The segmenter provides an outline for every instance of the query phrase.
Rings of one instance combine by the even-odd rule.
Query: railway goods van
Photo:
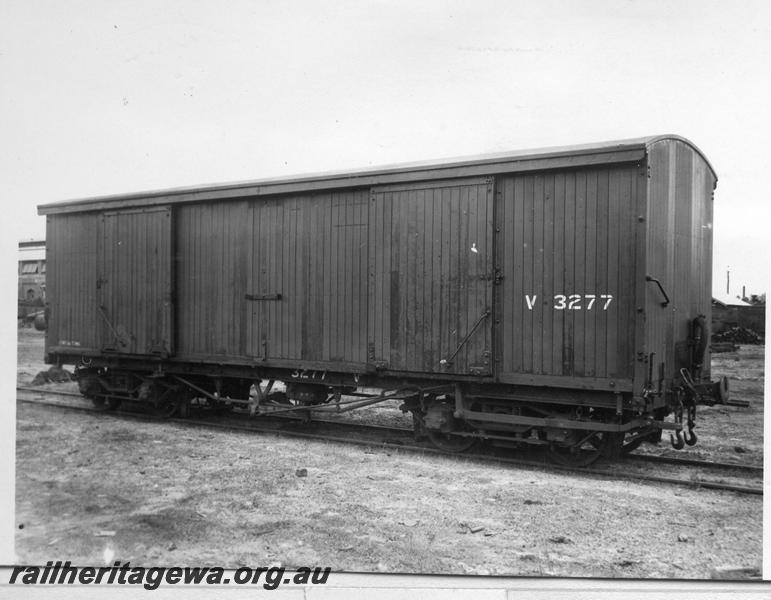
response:
[[[82,393],[108,408],[124,400],[149,403],[167,415],[200,404],[215,408],[249,408],[252,415],[308,410],[346,410],[397,397],[413,415],[416,431],[446,450],[461,451],[481,438],[504,444],[543,444],[560,461],[587,462],[660,439],[666,429],[675,447],[695,443],[695,408],[700,403],[726,400],[726,383],[710,381],[709,331],[711,300],[713,191],[718,177],[700,150],[683,137],[665,136],[358,171],[99,197],[39,206],[47,220],[48,316],[46,362],[74,365]]]

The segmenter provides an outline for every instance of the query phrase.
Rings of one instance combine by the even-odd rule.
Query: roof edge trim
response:
[[[701,150],[700,148],[687,138],[674,134],[663,134],[661,135],[652,137],[647,139],[646,147],[658,142],[668,140],[680,141],[692,148],[704,161],[709,168],[716,182],[718,181],[718,177],[717,173],[707,157]]]
[[[668,139],[681,141],[693,148],[706,162],[716,179],[715,171],[702,152],[692,142],[680,136],[667,134],[663,135],[587,144],[498,153],[438,160],[386,165],[374,168],[363,168],[225,183],[209,184],[97,196],[38,205],[38,215],[82,212],[105,209],[105,205],[123,203],[134,206],[158,204],[163,201],[174,203],[234,198],[244,196],[293,193],[307,187],[308,191],[346,187],[367,186],[413,180],[419,175],[427,179],[462,177],[473,175],[493,174],[508,170],[517,171],[556,168],[572,165],[577,167],[606,162],[629,162],[642,158],[652,144]]]

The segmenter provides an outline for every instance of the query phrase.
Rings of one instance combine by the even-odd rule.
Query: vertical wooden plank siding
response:
[[[345,191],[334,193],[182,206],[178,210],[178,284],[180,354],[200,356],[221,356],[321,361],[367,362],[368,307],[366,300],[369,259],[367,245],[368,191]],[[260,296],[281,294],[281,300],[247,300],[245,295]]]
[[[443,250],[446,236],[442,236],[443,226],[443,214],[442,191],[434,189],[426,192],[430,201],[427,207],[432,216],[430,260],[431,272],[431,326],[430,335],[425,346],[425,360],[427,364],[434,365],[438,364],[442,357],[440,355],[444,337],[441,327],[445,315],[443,299],[445,298],[444,291],[444,284],[441,277],[443,261],[442,262]],[[382,350],[387,357],[387,349]]]
[[[661,307],[662,296],[655,284],[648,284],[645,299],[645,353],[655,353],[654,372],[658,373],[659,364],[665,364],[664,379],[669,380],[679,377],[677,370],[680,366],[687,366],[687,344],[691,321],[700,315],[704,315],[709,325],[711,317],[711,284],[712,192],[715,182],[702,157],[686,144],[673,140],[663,140],[651,145],[649,156],[650,174],[648,200],[648,240],[646,258],[649,274],[661,280],[671,301],[668,307]],[[709,357],[707,353],[703,374],[709,374]]]
[[[535,209],[534,204],[534,176],[524,176],[523,181],[523,195],[519,197],[523,205],[524,214],[522,251],[523,259],[523,270],[522,274],[523,282],[521,289],[522,296],[533,292],[535,279],[534,266],[535,261],[534,246]],[[518,334],[521,341],[520,350],[522,354],[522,372],[534,373],[533,348],[534,323],[532,318],[523,318],[522,327]],[[504,297],[508,296],[504,291]],[[528,317],[532,316],[531,312]]]
[[[100,350],[100,342],[95,324],[100,318],[97,307],[97,244],[99,215],[92,213],[50,216],[47,219],[46,261],[47,299],[49,306],[49,328],[46,335],[46,347],[57,346],[72,346],[80,350]]]
[[[246,353],[245,326],[249,320],[247,307],[244,301],[247,273],[253,241],[249,236],[247,203],[243,201],[217,204],[200,204],[177,207],[176,212],[176,258],[177,336],[180,354],[194,354],[199,353],[226,356],[237,356]]]
[[[598,195],[598,173],[595,169],[586,173],[586,217],[584,233],[584,275],[584,294],[598,294],[595,277],[597,256],[597,231],[598,213],[597,209]],[[596,329],[593,317],[595,313],[593,306],[592,311],[580,309],[575,311],[576,318],[583,333],[583,349],[584,367],[580,375],[593,378],[596,374],[596,361],[594,342],[596,335]],[[577,290],[571,293],[582,294]],[[573,306],[583,305],[583,300],[582,302]],[[568,311],[570,311],[570,302],[568,302]],[[607,318],[607,314],[602,316]]]
[[[552,297],[556,293],[553,286],[556,243],[554,229],[555,215],[554,217],[555,203],[554,195],[556,185],[555,176],[550,174],[543,177],[543,194],[542,198],[543,212],[541,217],[543,234],[540,242],[539,253],[542,266],[539,276],[542,282],[545,297]],[[539,325],[542,330],[542,339],[547,340],[540,352],[541,356],[539,373],[545,374],[554,372],[551,343],[553,339],[554,317],[553,312],[539,311]]]
[[[492,362],[491,315],[482,318],[491,307],[493,189],[491,182],[475,180],[467,182],[427,184],[373,190],[370,230],[369,251],[381,254],[375,261],[376,268],[368,300],[371,312],[385,306],[378,318],[384,322],[383,332],[373,331],[370,342],[376,362],[385,363],[391,370],[453,373],[490,372]],[[459,349],[451,364],[442,365],[441,360],[447,360]],[[468,342],[460,345],[470,332]]]
[[[691,256],[698,238],[692,226],[693,208],[693,156],[691,150],[684,145],[677,145],[673,154],[676,158],[674,197],[671,202],[674,206],[673,253],[671,261],[673,272],[673,293],[676,306],[682,306],[690,314],[695,307],[692,298],[698,295],[699,270],[693,271],[691,267]],[[671,344],[688,339],[689,327],[687,322],[676,320],[670,330],[672,337],[667,341]]]
[[[700,273],[699,299],[695,309],[699,314],[705,315],[706,321],[711,327],[712,319],[712,305],[711,301],[712,291],[713,256],[712,252],[713,220],[713,194],[716,182],[703,160],[698,157],[694,162],[694,205],[699,207],[698,220],[694,219],[693,227],[697,240],[697,251],[693,253],[694,269]],[[703,375],[706,379],[711,377],[711,365],[710,346],[707,345],[703,366]],[[695,184],[700,181],[700,185]]]
[[[629,289],[634,270],[633,232],[636,171],[631,165],[581,170],[569,170],[502,177],[498,179],[499,201],[498,266],[502,271],[502,304],[498,311],[501,353],[498,373],[504,378],[523,374],[621,379],[632,379],[634,356],[629,336],[634,324],[634,303]],[[603,294],[613,295],[606,309]]]
[[[563,275],[563,285],[560,293],[565,294],[565,290],[577,289],[576,284],[577,278],[576,261],[576,235],[578,216],[578,174],[565,174],[565,191],[564,204],[565,212],[564,221],[565,225],[564,234],[565,261]],[[575,371],[574,363],[575,359],[575,327],[573,318],[565,318],[565,313],[555,311],[554,317],[561,326],[563,332],[561,354],[562,354],[561,373],[565,375],[573,375]],[[543,300],[548,303],[548,297]]]
[[[505,305],[513,305],[513,316],[510,322],[508,313],[504,312],[502,322],[504,326],[498,329],[503,333],[500,337],[504,340],[503,371],[520,372],[524,370],[524,327],[520,328],[516,335],[512,335],[505,327],[506,322],[522,324],[522,315],[525,308],[525,289],[526,283],[525,256],[527,247],[524,235],[526,230],[524,192],[524,177],[500,179],[498,185],[504,186],[504,196],[498,203],[506,207],[507,215],[502,232],[511,232],[511,234],[498,235],[498,244],[504,238],[505,256],[501,257],[497,266],[503,270],[504,274],[502,297]],[[506,265],[510,260],[513,264],[513,270],[523,276],[515,278],[506,277]]]
[[[590,293],[597,294],[596,290],[591,289],[591,285],[587,278],[587,235],[588,219],[587,214],[589,201],[587,197],[590,173],[579,171],[576,175],[576,200],[574,238],[575,258],[574,273],[575,279],[573,288],[562,290],[562,317],[572,322],[574,334],[573,341],[573,362],[571,374],[577,376],[585,376],[587,371],[586,341],[587,335],[583,310],[572,312],[569,308],[569,300],[566,307],[564,296],[569,297],[575,293],[580,293],[590,289]]]
[[[542,284],[545,280],[544,247],[544,238],[543,234],[545,225],[544,212],[544,175],[536,174],[533,181],[532,208],[532,227],[533,235],[530,247],[532,256],[532,282],[543,290],[543,294],[548,292]],[[532,327],[530,331],[530,345],[532,360],[532,374],[543,374],[542,356],[544,348],[542,342],[544,331],[544,311],[538,310],[532,313]]]
[[[562,173],[556,173],[554,179],[554,186],[552,190],[553,206],[553,225],[552,230],[553,234],[551,243],[554,249],[552,256],[552,276],[548,282],[548,291],[544,294],[544,298],[554,297],[557,291],[565,289],[565,282],[566,258],[565,253],[566,241],[565,237],[566,209],[567,204],[566,193],[566,176]],[[552,311],[549,321],[551,325],[551,360],[547,373],[562,372],[563,362],[563,344],[565,338],[561,316],[556,311]]]
[[[671,179],[670,148],[665,144],[651,151],[649,158],[648,210],[646,217],[647,229],[646,274],[660,280],[665,289],[672,290],[672,279],[668,273],[667,240],[671,235],[669,231],[668,212],[669,199],[668,194]],[[664,336],[668,321],[668,312],[661,307],[662,296],[655,283],[647,283],[645,289],[645,319],[646,325],[645,354],[655,353],[654,378],[658,372],[658,365],[666,360]]]
[[[168,207],[130,211],[108,212],[100,216],[101,232],[98,236],[99,248],[98,276],[100,283],[98,301],[101,306],[101,347],[122,353],[141,354],[169,353],[173,351],[172,325],[171,212]]]

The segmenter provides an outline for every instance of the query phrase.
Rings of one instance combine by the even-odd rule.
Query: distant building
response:
[[[718,333],[736,326],[752,330],[761,335],[765,336],[765,305],[754,305],[741,299],[737,296],[733,297],[727,294],[712,297],[712,333]]]
[[[18,259],[18,318],[24,318],[41,310],[45,303],[46,296],[45,291],[46,255],[44,240],[31,240],[19,242]]]

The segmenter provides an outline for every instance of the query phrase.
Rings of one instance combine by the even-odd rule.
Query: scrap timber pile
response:
[[[752,330],[745,328],[736,326],[719,333],[713,334],[712,339],[712,343],[721,343],[728,342],[736,344],[763,344],[763,337]]]

